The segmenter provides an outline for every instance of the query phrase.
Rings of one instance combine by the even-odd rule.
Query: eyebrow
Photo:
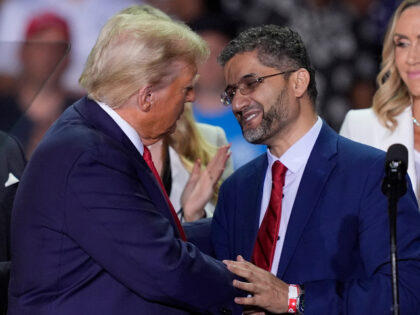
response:
[[[394,40],[395,38],[402,39],[409,39],[408,36],[401,34],[395,33],[393,36]],[[417,37],[418,38],[420,39],[420,34],[418,34]]]
[[[241,77],[241,79],[249,77],[257,76],[257,74],[255,73],[249,73]]]
[[[227,85],[227,87],[233,87],[233,86],[238,84],[242,79],[249,77],[258,76],[256,73],[250,73],[243,75],[235,84],[231,85],[232,84]]]

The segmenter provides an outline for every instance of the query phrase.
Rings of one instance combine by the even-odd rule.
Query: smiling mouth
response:
[[[420,71],[410,71],[412,72],[407,72],[407,76],[412,79],[415,79],[420,78]]]
[[[247,122],[251,120],[257,116],[257,113],[253,113],[255,114],[252,114],[243,120],[245,120]]]
[[[253,121],[260,116],[261,112],[262,111],[253,109],[247,111],[238,113],[238,115],[237,117],[242,127],[243,128],[248,127],[252,127]]]

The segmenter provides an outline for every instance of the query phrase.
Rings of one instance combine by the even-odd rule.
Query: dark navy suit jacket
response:
[[[21,177],[26,161],[23,151],[17,140],[3,132],[0,132],[0,314],[5,314],[7,307],[7,292],[10,270],[10,261],[11,257],[10,252],[10,221],[13,202],[18,184],[18,179]]]
[[[381,191],[381,182],[384,176],[384,152],[351,141],[338,135],[330,128],[324,124],[308,160],[293,207],[278,268],[277,276],[287,283],[305,285],[305,315],[318,314],[390,314],[392,298],[390,271],[389,223],[387,212],[387,200]],[[222,184],[212,224],[212,239],[218,259],[234,259],[240,254],[250,261],[258,229],[263,184],[267,166],[267,156],[264,154],[238,170]],[[398,203],[398,241],[400,306],[401,314],[420,314],[420,215],[413,191],[410,184],[409,191]]]
[[[9,291],[9,315],[54,315],[177,314],[186,314],[194,312],[208,312],[217,313],[232,302],[236,292],[231,283],[233,278],[222,263],[202,253],[191,243],[181,241],[172,216],[158,184],[138,151],[118,126],[95,102],[84,98],[69,108],[49,130],[33,155],[20,182],[12,217],[12,267]]]

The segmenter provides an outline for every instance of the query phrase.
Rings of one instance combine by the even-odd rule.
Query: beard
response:
[[[256,128],[244,130],[242,122],[240,122],[241,127],[244,138],[249,142],[255,144],[264,144],[266,140],[277,134],[287,126],[287,119],[289,115],[288,110],[286,105],[287,99],[287,93],[286,89],[283,89],[275,101],[265,113],[263,110],[263,116],[260,125]],[[257,106],[263,109],[263,106],[258,103]]]

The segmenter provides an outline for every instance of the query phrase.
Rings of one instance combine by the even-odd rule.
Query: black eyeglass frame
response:
[[[239,80],[236,84],[232,85],[228,85],[221,95],[221,103],[226,106],[228,106],[232,105],[232,102],[237,90],[239,89],[239,92],[243,95],[247,95],[251,93],[262,83],[263,83],[264,79],[279,75],[282,75],[292,73],[298,70],[299,69],[294,69],[296,70],[290,70],[277,73],[264,76],[256,77],[254,83],[258,84],[253,87],[249,88],[239,88],[239,86],[239,85],[244,82],[242,81],[252,75],[246,75]],[[232,90],[232,92],[229,91]],[[228,95],[231,94],[231,96]]]

